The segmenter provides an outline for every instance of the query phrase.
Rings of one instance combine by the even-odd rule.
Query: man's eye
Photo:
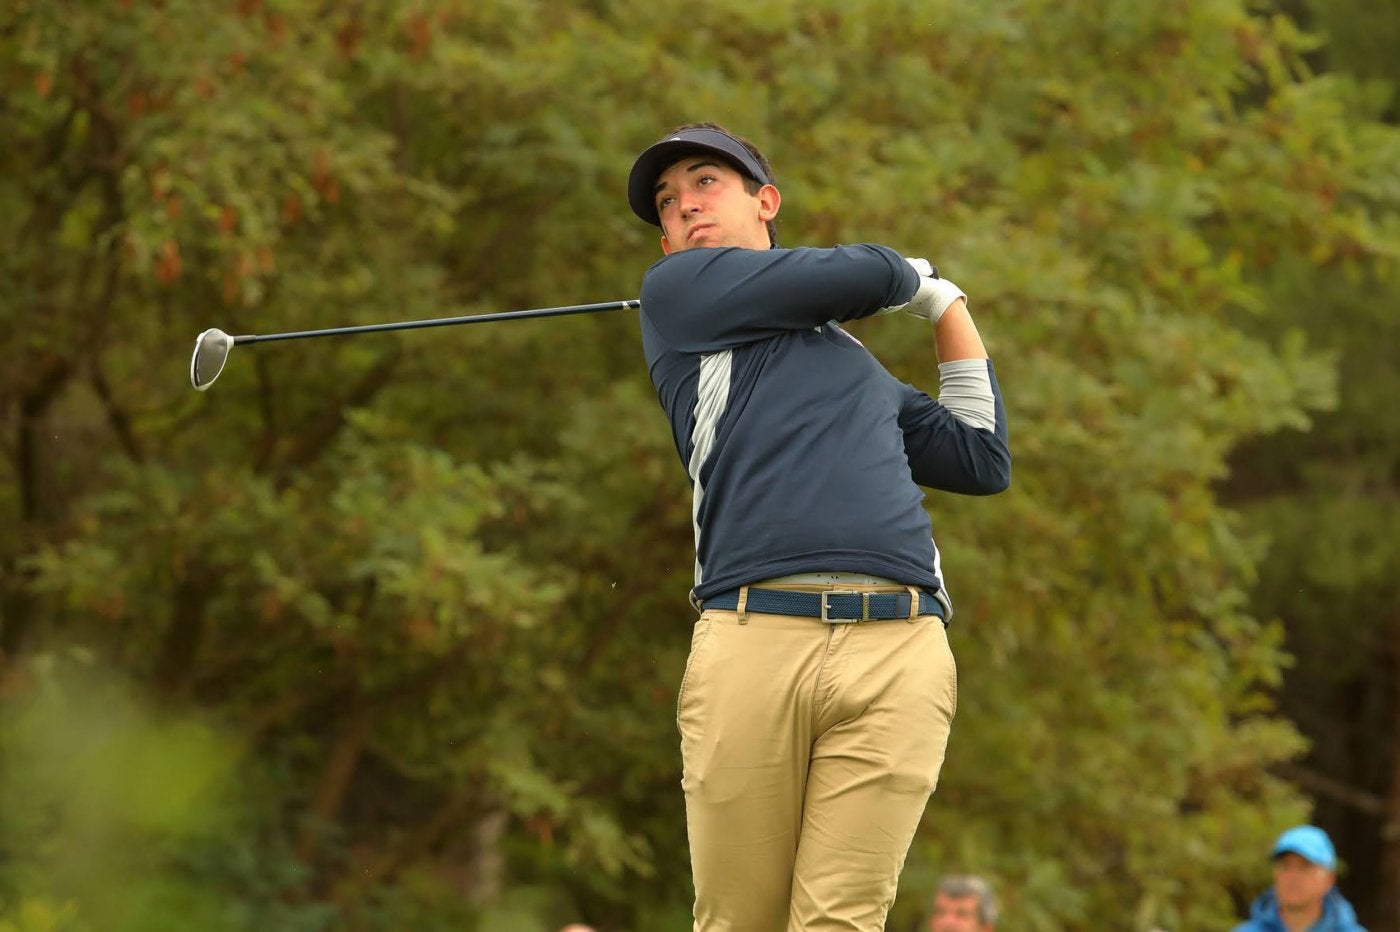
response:
[[[714,176],[710,175],[704,175],[699,178],[697,183],[700,185],[705,185],[713,182],[716,180]]]
[[[670,196],[667,196],[660,199],[657,204],[658,210],[663,210],[667,207],[674,201],[674,197]]]

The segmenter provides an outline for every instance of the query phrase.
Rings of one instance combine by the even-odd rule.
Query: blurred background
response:
[[[1343,862],[1340,885],[1372,932],[1400,932],[1400,416],[1400,93],[1400,6],[1356,1],[1016,0],[465,0],[333,3],[308,0],[3,0],[0,25],[0,930],[527,930],[585,921],[603,932],[689,929],[690,885],[673,708],[692,623],[690,492],[643,365],[634,312],[242,347],[209,393],[189,389],[189,354],[199,331],[270,332],[634,298],[659,243],[625,206],[625,176],[635,154],[679,121],[717,120],[765,149],[784,195],[779,238],[788,246],[874,241],[931,260],[968,292],[1007,398],[1016,466],[1011,492],[987,500],[928,495],[953,597],[962,700],[942,781],[911,852],[888,928],[918,929],[940,873],[979,872],[998,888],[1007,930],[1228,929],[1270,880],[1268,849],[1281,828],[1311,819],[1331,832]],[[936,392],[932,337],[898,314],[851,328],[899,377]]]

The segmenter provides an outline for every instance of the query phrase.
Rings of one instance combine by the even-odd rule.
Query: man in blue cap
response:
[[[649,268],[642,281],[640,325],[647,366],[691,484],[696,557],[692,603],[701,611],[676,702],[695,900],[694,932],[878,932],[884,928],[905,857],[942,765],[957,701],[956,671],[944,626],[953,612],[922,489],[979,495],[1001,492],[1011,480],[1006,415],[990,360],[959,287],[938,277],[930,263],[873,243],[820,248],[778,248],[775,226],[781,200],[770,165],[757,147],[711,123],[680,126],[639,155],[628,179],[629,204],[640,219],[659,228],[664,256]],[[895,378],[841,324],[895,310],[920,318],[930,327],[939,363],[938,399]]]
[[[1353,908],[1335,887],[1336,856],[1332,842],[1323,830],[1310,824],[1289,828],[1278,839],[1272,851],[1274,884],[1253,903],[1250,920],[1236,927],[1235,932],[1366,932],[1358,922]]]

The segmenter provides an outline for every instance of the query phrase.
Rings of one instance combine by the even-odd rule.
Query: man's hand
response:
[[[936,325],[946,310],[958,299],[966,300],[966,295],[954,284],[938,277],[937,269],[923,258],[905,258],[920,276],[918,287],[913,297],[905,304],[882,308],[875,316],[901,311],[928,321]]]
[[[966,294],[949,280],[924,278],[920,280],[920,286],[914,297],[904,308],[906,313],[925,319],[936,325],[946,310],[958,299],[966,300]]]
[[[921,258],[905,258],[906,262],[913,267],[916,272],[920,277],[939,278],[937,268],[932,265],[928,260]]]

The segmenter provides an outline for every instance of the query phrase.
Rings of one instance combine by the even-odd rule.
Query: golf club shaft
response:
[[[640,307],[640,302],[634,299],[592,304],[492,313],[423,320],[375,324],[269,334],[249,334],[230,337],[234,344],[241,344],[387,331],[420,329],[435,327],[516,319],[534,318],[609,311]]]

